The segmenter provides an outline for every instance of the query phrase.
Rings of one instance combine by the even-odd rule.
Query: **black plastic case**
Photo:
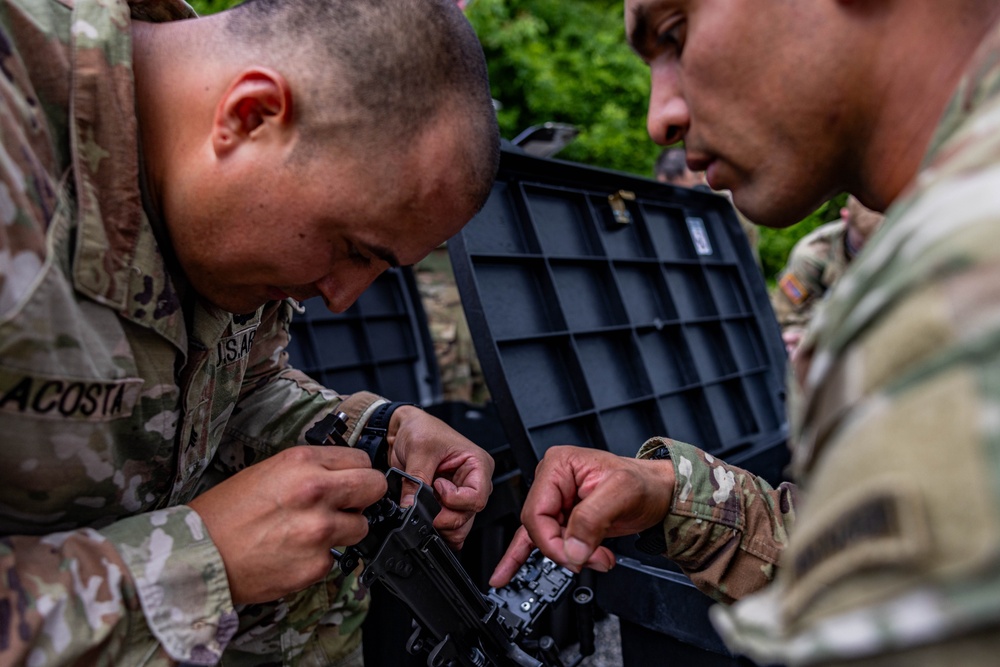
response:
[[[764,473],[780,473],[771,460],[773,449],[783,449],[788,434],[784,412],[784,349],[763,281],[728,198],[711,193],[667,186],[654,181],[505,151],[498,181],[485,208],[448,245],[464,307],[489,387],[524,473],[528,475],[549,445],[568,442],[632,456],[646,438],[659,434],[692,443],[731,462]]]
[[[425,313],[411,268],[403,267],[383,272],[348,310],[339,314],[329,312],[321,298],[307,299],[290,324],[291,341],[287,349],[290,364],[343,395],[366,389],[393,400],[416,403],[489,452],[495,460],[493,491],[487,506],[478,516],[459,559],[469,574],[482,589],[516,528],[521,496],[519,473],[493,404],[478,405],[457,401],[443,401],[439,369]],[[364,660],[367,667],[418,667],[425,662],[407,653],[404,646],[411,633],[412,617],[391,594],[377,586],[372,591],[372,604],[364,625]]]
[[[693,444],[777,483],[787,459],[784,399],[785,352],[763,279],[728,198],[709,192],[679,188],[625,174],[529,156],[509,148],[503,152],[499,176],[486,206],[448,245],[463,305],[488,385],[521,472],[529,480],[538,461],[551,445],[575,444],[633,457],[645,439],[658,434]],[[625,663],[638,666],[664,662],[670,657],[697,657],[697,664],[731,664],[730,657],[707,621],[708,600],[663,558],[642,556],[623,538],[614,543],[620,565],[598,581],[598,604],[621,618]]]
[[[406,268],[389,270],[380,275],[348,310],[340,314],[331,313],[319,296],[302,303],[303,311],[296,315],[290,326],[291,343],[288,349],[290,364],[326,386],[343,394],[366,390],[388,397],[392,400],[410,402],[425,406],[441,400],[440,376],[425,316],[412,272]]]

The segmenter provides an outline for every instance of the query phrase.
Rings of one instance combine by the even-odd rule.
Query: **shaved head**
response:
[[[302,146],[307,156],[332,144],[370,157],[374,153],[404,151],[444,113],[458,126],[465,128],[467,153],[464,165],[455,165],[467,173],[471,183],[482,183],[477,194],[485,200],[499,157],[499,136],[482,48],[470,24],[452,0],[324,0],[250,0],[222,14],[229,38],[225,56],[272,67],[286,75],[296,95],[295,121],[311,140]]]

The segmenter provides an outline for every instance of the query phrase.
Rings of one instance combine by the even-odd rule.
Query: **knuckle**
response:
[[[294,490],[299,502],[307,506],[318,504],[326,498],[327,494],[327,485],[319,478],[315,476],[307,476],[299,481]]]
[[[349,515],[347,524],[344,530],[344,534],[348,544],[355,544],[360,541],[368,534],[369,528],[367,520],[362,515]]]
[[[285,462],[292,464],[303,464],[311,462],[314,458],[314,454],[311,448],[306,446],[296,446],[284,450],[278,454]]]
[[[488,500],[492,493],[493,488],[492,483],[488,483],[485,487],[486,492],[485,496],[480,496],[475,506],[475,512],[480,512],[484,510],[488,504]]]
[[[630,485],[635,484],[634,475],[631,470],[622,469],[618,468],[609,472],[605,483],[617,489],[623,489],[630,488]]]
[[[310,521],[300,528],[299,538],[309,545],[329,546],[330,534],[331,533],[330,526],[324,522],[316,521]]]
[[[528,526],[533,516],[532,510],[527,503],[522,508],[520,515],[520,519],[522,524],[522,528]]]

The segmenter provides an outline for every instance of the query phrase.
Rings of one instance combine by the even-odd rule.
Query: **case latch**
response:
[[[619,225],[627,225],[633,223],[633,218],[626,205],[625,201],[635,201],[635,193],[625,190],[620,190],[608,196],[608,200],[612,210],[615,222]]]

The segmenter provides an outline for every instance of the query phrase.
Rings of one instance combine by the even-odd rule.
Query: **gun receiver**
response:
[[[427,664],[432,667],[486,667],[491,666],[564,667],[551,638],[531,639],[535,623],[548,608],[561,601],[574,584],[576,575],[535,551],[509,585],[483,594],[478,590],[453,553],[434,528],[433,519],[441,509],[431,489],[414,477],[392,467],[386,474],[390,489],[381,500],[364,511],[369,523],[369,535],[339,556],[341,569],[351,572],[362,560],[365,566],[359,580],[368,588],[377,580],[412,610],[415,628],[406,645],[411,654],[427,654]],[[581,640],[582,649],[594,652],[590,589],[579,587],[573,599],[587,608],[578,617],[590,619],[589,642]],[[408,480],[418,487],[412,507],[401,507],[392,499],[399,498],[404,480]]]

